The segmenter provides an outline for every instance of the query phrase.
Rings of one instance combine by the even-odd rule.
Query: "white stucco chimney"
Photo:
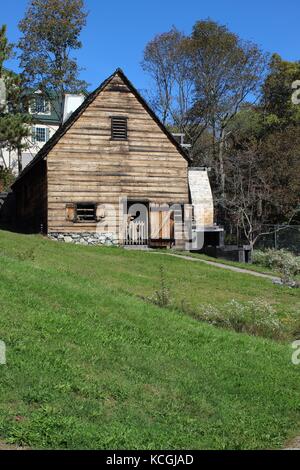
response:
[[[206,168],[198,167],[191,167],[188,171],[189,186],[190,190],[192,204],[194,208],[194,219],[197,226],[208,227],[212,227],[214,224],[214,211],[213,198],[207,170]]]
[[[86,97],[82,94],[66,94],[64,100],[63,121],[63,123],[67,120],[76,109],[82,104]]]

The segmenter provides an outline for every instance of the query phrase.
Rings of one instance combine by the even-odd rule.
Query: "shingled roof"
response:
[[[41,149],[29,164],[24,169],[17,178],[13,184],[12,187],[26,175],[35,165],[46,157],[50,151],[73,124],[77,120],[93,101],[116,75],[118,74],[144,108],[150,115],[169,139],[175,146],[182,156],[190,163],[190,159],[185,151],[156,115],[145,100],[119,67],[117,68],[114,73],[102,82],[92,93],[88,95],[84,102],[77,108],[67,120],[56,132]]]

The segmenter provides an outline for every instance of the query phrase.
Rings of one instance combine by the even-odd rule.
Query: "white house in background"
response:
[[[35,156],[38,152],[55,133],[58,129],[83,102],[86,97],[86,94],[65,94],[62,100],[58,95],[51,93],[46,96],[40,91],[30,92],[29,107],[29,112],[33,118],[33,123],[30,136],[24,142],[28,147],[22,152],[21,159],[22,170],[27,166],[27,165]],[[11,151],[4,148],[0,154],[0,167],[11,168],[16,175],[18,174],[18,156],[16,151]]]

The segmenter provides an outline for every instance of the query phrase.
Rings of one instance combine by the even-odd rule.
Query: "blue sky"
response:
[[[277,52],[284,58],[288,60],[300,60],[299,46],[300,40],[299,34],[300,28],[300,0],[252,0],[247,1],[239,0],[148,0],[84,0],[89,13],[86,27],[82,33],[83,48],[75,54],[81,67],[85,68],[81,76],[90,83],[92,90],[117,67],[121,67],[137,87],[142,90],[149,86],[149,80],[142,70],[140,64],[145,44],[156,34],[168,30],[174,25],[180,30],[188,34],[196,20],[203,19],[208,17],[227,25],[229,29],[239,34],[242,38],[252,40],[260,44],[263,49],[269,52]],[[8,38],[14,42],[19,38],[18,22],[23,17],[28,0],[0,0],[1,4],[0,24],[5,23],[8,27]],[[16,60],[7,65],[16,70],[18,65]]]

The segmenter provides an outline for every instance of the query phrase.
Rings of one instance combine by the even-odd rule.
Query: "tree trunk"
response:
[[[18,173],[20,174],[22,171],[22,151],[20,147],[19,146],[17,150],[18,160]]]
[[[0,152],[1,160],[3,164],[3,166],[6,170],[7,168],[7,166],[4,158],[3,151],[2,147],[0,147]],[[0,161],[0,166],[2,166],[1,163]]]
[[[221,131],[218,149],[219,170],[221,197],[221,198],[224,203],[225,197],[225,186],[226,178],[224,164],[224,129],[221,130]]]

